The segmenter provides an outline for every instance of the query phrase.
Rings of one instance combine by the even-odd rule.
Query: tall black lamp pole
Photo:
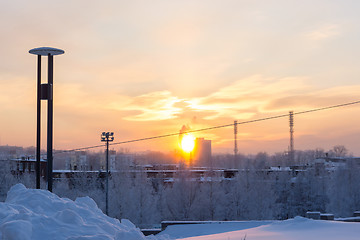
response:
[[[41,100],[48,100],[48,113],[47,136],[47,174],[48,190],[52,192],[52,183],[53,161],[53,101],[53,56],[58,55],[65,54],[63,50],[54,48],[46,47],[42,47],[40,48],[35,48],[30,50],[29,53],[33,54],[38,56],[37,79],[37,123],[36,146],[36,188],[40,190],[40,163],[41,139]],[[48,56],[48,84],[41,84],[41,56]]]

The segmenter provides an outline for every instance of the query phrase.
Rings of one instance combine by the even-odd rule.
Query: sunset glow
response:
[[[186,152],[190,152],[194,149],[195,145],[195,137],[191,134],[185,134],[182,138],[181,142],[181,146],[182,150]]]
[[[124,148],[135,152],[148,150],[166,152],[178,150],[178,138],[155,139],[145,143],[131,140],[175,133],[185,124],[192,129],[199,129],[268,117],[360,100],[359,94],[360,32],[358,11],[360,2],[346,0],[342,1],[246,1],[230,0],[225,3],[219,0],[199,1],[111,1],[106,4],[91,0],[48,2],[0,1],[0,30],[2,28],[0,70],[0,145],[35,146],[36,120],[36,57],[28,53],[29,49],[46,46],[64,49],[67,53],[54,59],[54,149],[68,149],[99,145],[98,134],[105,130],[115,132],[116,141],[128,141],[132,143],[114,146],[115,151]],[[360,116],[360,104],[344,108],[295,116],[294,137],[296,150],[315,148],[331,149],[335,145],[344,145],[355,155],[360,155],[360,126],[357,122]],[[289,144],[289,124],[286,118],[238,126],[239,153],[252,154],[262,151],[275,153],[287,151]],[[196,136],[212,140],[212,152],[234,153],[233,128],[202,131]],[[44,72],[42,80],[46,82],[46,59],[44,58],[42,68]],[[42,121],[42,129],[46,129],[45,114]],[[46,114],[46,104],[42,104],[42,113]],[[46,141],[41,141],[42,148],[46,150]],[[47,131],[42,131],[44,140]]]

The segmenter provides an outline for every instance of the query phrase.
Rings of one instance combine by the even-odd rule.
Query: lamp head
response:
[[[36,48],[29,50],[30,55],[31,54],[44,56],[53,55],[59,55],[64,54],[64,50],[59,49],[55,48],[47,47],[39,47],[41,48]]]

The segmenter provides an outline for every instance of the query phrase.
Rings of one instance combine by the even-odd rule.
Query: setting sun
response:
[[[181,141],[181,146],[182,150],[186,152],[190,152],[194,149],[195,143],[195,137],[191,134],[187,134],[185,135],[184,135]]]

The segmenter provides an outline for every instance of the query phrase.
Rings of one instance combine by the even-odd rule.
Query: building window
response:
[[[19,165],[19,171],[23,171],[23,163],[20,162]]]

